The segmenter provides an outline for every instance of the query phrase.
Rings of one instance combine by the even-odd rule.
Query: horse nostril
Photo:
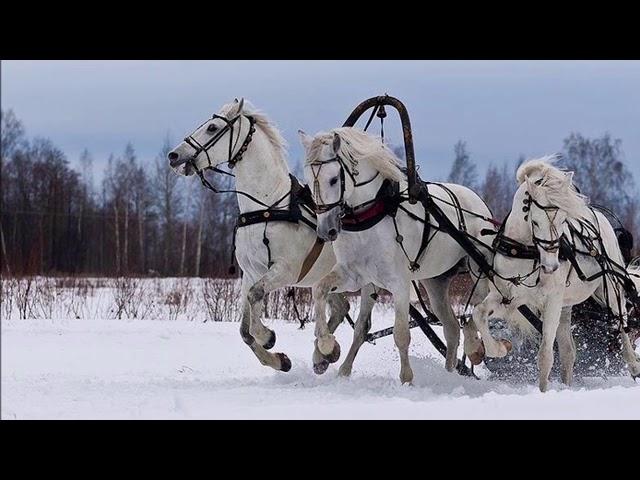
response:
[[[169,152],[168,154],[168,158],[170,161],[174,161],[178,159],[179,157],[179,155],[175,152]]]
[[[328,232],[329,237],[333,239],[335,239],[337,236],[337,230],[335,229],[330,229]]]

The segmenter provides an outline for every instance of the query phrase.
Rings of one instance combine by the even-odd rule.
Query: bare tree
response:
[[[162,268],[165,273],[170,271],[171,267],[170,257],[171,249],[174,245],[174,241],[175,218],[181,207],[177,187],[178,177],[170,168],[166,160],[168,152],[172,149],[172,141],[167,134],[162,148],[155,160],[155,169],[153,181],[156,194],[156,206],[158,210],[162,225],[163,234],[162,239],[162,251],[163,263]]]
[[[475,163],[471,160],[466,146],[466,142],[460,140],[455,144],[454,149],[455,157],[448,178],[448,182],[464,185],[470,188],[475,188],[477,181],[477,175]]]
[[[200,270],[201,262],[203,230],[205,214],[207,206],[208,192],[202,188],[200,191],[201,192],[198,196],[199,200],[198,227],[197,231],[196,248],[195,263],[194,274],[196,277],[200,276]]]

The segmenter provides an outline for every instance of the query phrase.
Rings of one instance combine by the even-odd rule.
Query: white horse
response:
[[[188,137],[168,154],[169,163],[177,173],[183,175],[201,174],[205,168],[215,168],[226,162],[233,168],[240,214],[236,237],[236,259],[243,272],[241,291],[243,310],[240,331],[243,341],[250,347],[261,363],[277,370],[287,371],[292,367],[289,358],[283,353],[272,353],[268,351],[275,343],[275,333],[262,323],[263,298],[270,292],[286,286],[311,287],[317,297],[317,284],[331,269],[336,261],[332,246],[316,242],[317,236],[313,226],[304,222],[313,221],[312,212],[300,206],[301,220],[297,221],[278,220],[276,216],[290,211],[294,179],[290,175],[285,155],[285,142],[279,132],[266,116],[237,98],[234,102],[224,105],[218,114],[207,120]],[[331,309],[329,325],[321,320],[316,323],[316,346],[313,356],[314,371],[319,374],[339,358],[339,346],[334,345],[332,333],[348,312],[349,304],[343,295],[329,295],[326,299]],[[370,296],[374,287],[367,287],[363,290],[360,318],[365,319],[370,315],[374,302]],[[250,223],[258,215],[257,223]]]
[[[443,324],[447,347],[445,366],[449,372],[456,368],[460,326],[451,308],[448,289],[452,277],[466,261],[468,255],[452,237],[439,231],[437,222],[427,218],[430,229],[425,233],[425,209],[421,203],[402,202],[396,211],[378,216],[380,209],[393,203],[388,199],[376,200],[386,189],[398,184],[399,192],[406,192],[407,182],[395,156],[379,139],[357,129],[344,127],[311,137],[300,130],[301,141],[306,150],[305,174],[314,194],[317,207],[318,235],[333,242],[338,262],[316,288],[320,295],[315,304],[315,320],[322,322],[324,314],[322,296],[331,291],[354,291],[369,283],[384,287],[393,294],[395,311],[394,338],[401,360],[400,381],[410,383],[413,377],[408,354],[410,332],[408,320],[411,280],[420,280],[428,293],[432,308]],[[482,229],[492,229],[491,213],[480,197],[466,187],[452,184],[429,184],[428,188],[434,200],[453,223],[465,225],[469,236],[480,238]],[[359,323],[356,327],[352,347],[339,371],[340,375],[350,375],[355,355],[365,339],[367,325]],[[378,222],[362,231],[343,231],[347,228],[345,211],[367,223],[377,218]],[[472,354],[481,349],[475,330],[467,331],[465,326],[465,353]],[[487,291],[483,280],[477,286],[472,304],[484,298]],[[471,264],[472,271],[477,272],[476,266]],[[457,201],[462,208],[456,208]]]
[[[517,170],[517,180],[520,185],[515,194],[511,211],[498,238],[503,235],[519,243],[510,242],[494,256],[495,283],[490,285],[490,294],[474,309],[473,320],[482,336],[487,356],[502,357],[507,353],[503,343],[495,341],[490,334],[487,322],[489,317],[504,318],[515,328],[531,335],[532,327],[516,309],[523,304],[538,310],[542,323],[542,335],[538,358],[540,391],[547,391],[548,379],[553,363],[553,345],[557,337],[561,364],[561,380],[568,385],[572,383],[575,349],[570,330],[570,309],[565,308],[582,302],[593,295],[600,304],[609,306],[614,314],[620,318],[623,356],[633,377],[640,375],[640,360],[634,351],[625,329],[627,312],[623,282],[628,276],[614,230],[603,214],[591,208],[572,185],[572,172],[564,172],[552,165],[553,156],[526,162]],[[563,233],[576,254],[577,268],[569,261],[559,261]],[[510,248],[518,250],[519,246],[529,246],[533,251],[532,259],[514,258],[508,254]],[[611,270],[605,276],[598,276],[604,269]]]

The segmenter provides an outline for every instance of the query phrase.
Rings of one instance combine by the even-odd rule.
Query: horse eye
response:
[[[215,124],[210,124],[207,128],[207,130],[210,134],[211,133],[215,132],[218,128]]]
[[[333,177],[330,181],[329,183],[331,187],[337,183],[337,177]]]

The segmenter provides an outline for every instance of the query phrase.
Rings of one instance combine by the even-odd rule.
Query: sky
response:
[[[351,60],[329,61],[299,60],[281,61],[1,61],[1,104],[3,110],[12,109],[23,122],[29,136],[46,136],[65,152],[74,167],[84,147],[94,156],[95,175],[98,179],[110,153],[119,154],[130,141],[142,161],[156,158],[168,133],[176,143],[233,98],[247,98],[275,122],[289,143],[290,163],[299,161],[303,154],[296,131],[301,128],[310,134],[340,126],[354,107],[365,98],[387,93],[400,99],[408,108],[412,125],[416,155],[422,177],[433,181],[446,178],[453,159],[453,145],[463,139],[481,174],[489,164],[554,153],[562,150],[562,140],[572,132],[594,137],[607,132],[622,140],[625,159],[635,176],[640,179],[640,61],[355,61]],[[401,143],[398,117],[390,114],[384,131],[391,142]]]

